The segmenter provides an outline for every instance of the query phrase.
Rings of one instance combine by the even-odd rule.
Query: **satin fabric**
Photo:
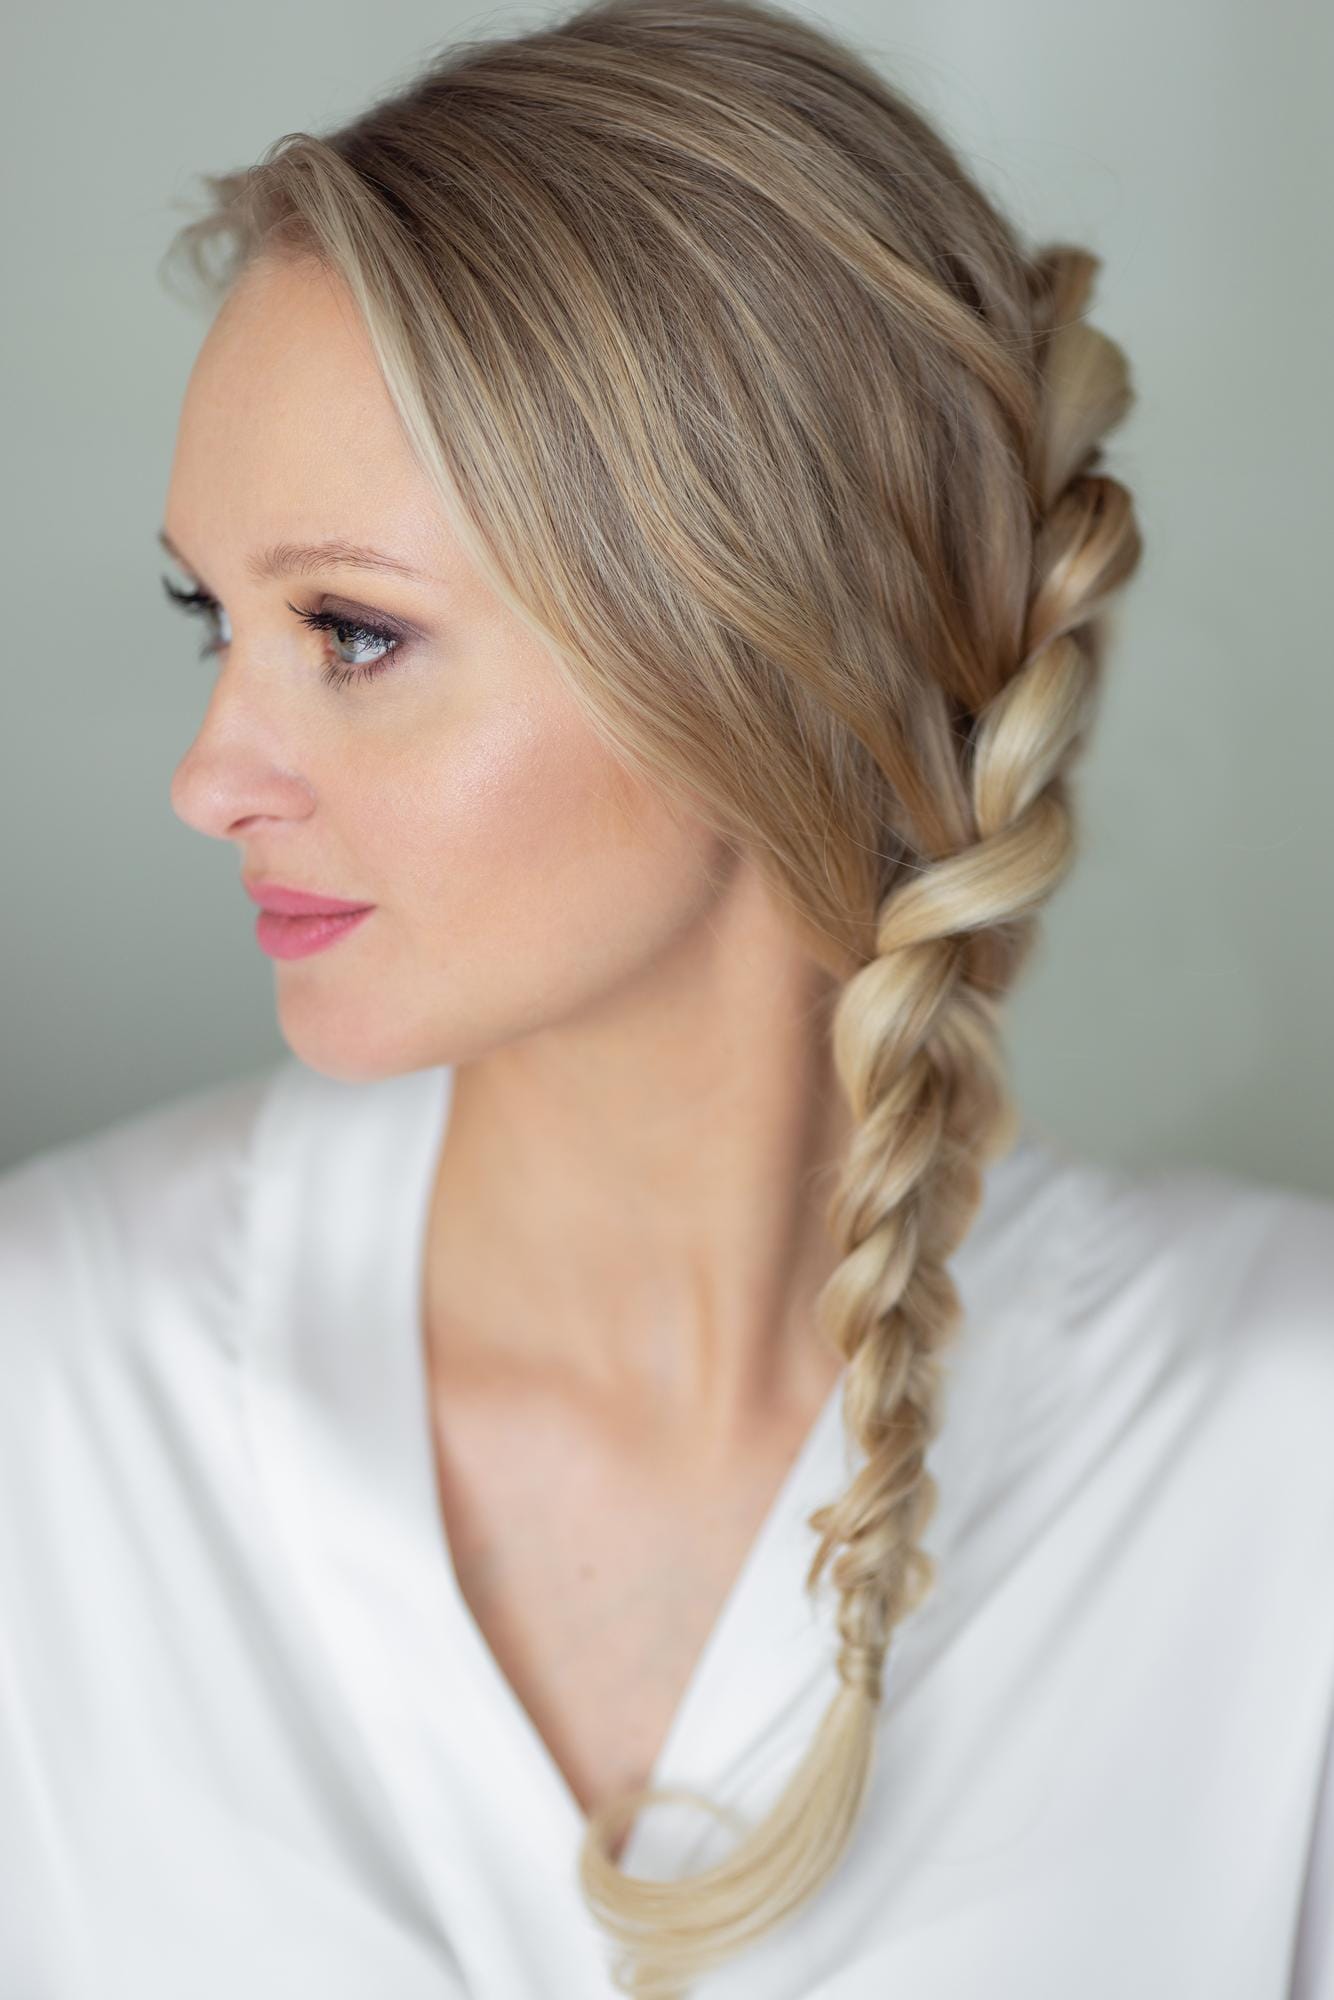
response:
[[[0,2000],[613,2000],[610,1946],[583,1906],[575,1871],[583,1815],[462,1600],[437,1503],[419,1313],[428,1200],[454,1083],[449,1066],[366,1084],[340,1084],[291,1059],[37,1153],[0,1180]],[[1334,1203],[1198,1168],[1132,1174],[1079,1156],[1032,1122],[987,1173],[982,1209],[951,1263],[965,1313],[947,1357],[944,1420],[928,1456],[940,1497],[926,1539],[938,1581],[889,1648],[871,1794],[837,1874],[777,1932],[695,1984],[702,2000],[1334,2000]],[[794,1461],[697,1661],[653,1775],[755,1816],[778,1794],[835,1690],[832,1589],[805,1596],[810,1511],[842,1489],[861,1461],[843,1433],[840,1379]],[[659,1879],[722,1859],[730,1836],[697,1812],[664,1806],[639,1818],[621,1865]]]

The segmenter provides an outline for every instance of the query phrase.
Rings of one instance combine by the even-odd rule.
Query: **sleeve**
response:
[[[1326,1746],[1297,1931],[1289,2000],[1334,2000],[1334,1716]]]
[[[98,1990],[97,1968],[86,1964],[80,1909],[82,1857],[73,1834],[62,1747],[68,1736],[71,1677],[64,1670],[81,1634],[73,1557],[88,1506],[99,1505],[101,1417],[124,1402],[118,1389],[128,1367],[138,1377],[150,1328],[164,1341],[178,1337],[185,1320],[175,1302],[189,1301],[204,1324],[209,1296],[225,1294],[235,1233],[228,1219],[245,1192],[246,1143],[273,1073],[271,1069],[167,1101],[76,1139],[50,1146],[0,1171],[0,1995],[5,2000]]]
[[[46,1681],[24,1668],[21,1582],[31,1561],[33,1492],[25,1474],[35,1464],[45,1469],[60,1438],[51,1418],[48,1359],[58,1337],[68,1340],[84,1309],[76,1277],[80,1251],[58,1164],[43,1156],[8,1169],[0,1178],[0,1878],[4,1915],[0,1925],[0,1993],[33,1995],[76,1990],[78,1914],[70,1888],[67,1859],[43,1764],[42,1742],[49,1723],[42,1704]]]
[[[1334,1437],[1334,1201],[1286,1190],[1273,1197],[1275,1212],[1282,1220],[1271,1241],[1269,1279],[1275,1296],[1282,1300],[1284,1323],[1295,1329],[1306,1362],[1301,1379],[1325,1413],[1324,1437]],[[1299,1897],[1288,2000],[1334,2000],[1334,1677],[1331,1673],[1323,1751],[1314,1777],[1315,1799]],[[1334,1570],[1334,1531],[1322,1542],[1326,1553],[1313,1587],[1313,1601],[1328,1607],[1330,1575]],[[1329,1475],[1334,1475],[1334,1457],[1326,1446],[1322,1464]],[[1322,1491],[1334,1491],[1334,1476],[1322,1478]],[[1333,1508],[1326,1517],[1334,1528]]]

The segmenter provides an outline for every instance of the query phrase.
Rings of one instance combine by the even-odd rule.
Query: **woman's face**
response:
[[[217,638],[216,676],[199,731],[173,774],[171,806],[195,830],[237,843],[243,878],[374,906],[371,914],[312,956],[273,959],[282,1032],[293,1052],[321,1072],[352,1081],[463,1059],[595,1009],[644,980],[707,914],[732,859],[716,838],[635,779],[588,728],[546,650],[498,600],[470,564],[407,445],[349,294],[316,264],[263,260],[244,273],[208,332],[186,387],[164,518],[181,585],[208,593],[202,638]],[[335,541],[348,547],[281,575],[263,572],[263,553]],[[350,546],[369,547],[419,575],[356,565]],[[348,622],[338,631],[311,629],[298,614],[327,611]],[[384,662],[382,672],[337,685],[327,676]],[[348,628],[361,624],[391,635],[396,644]]]

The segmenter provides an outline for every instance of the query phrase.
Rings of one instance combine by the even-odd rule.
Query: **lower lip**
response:
[[[351,912],[304,916],[288,916],[262,909],[256,920],[256,937],[261,949],[274,958],[288,960],[302,958],[325,949],[359,926],[372,912],[373,906]]]

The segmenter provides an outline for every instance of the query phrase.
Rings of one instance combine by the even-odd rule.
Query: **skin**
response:
[[[827,1050],[828,975],[802,951],[751,862],[632,778],[588,728],[543,647],[477,576],[407,444],[349,296],[313,264],[260,263],[242,278],[208,331],[186,387],[164,516],[178,582],[202,584],[224,607],[227,637],[202,721],[171,782],[173,810],[196,831],[236,843],[241,873],[376,906],[373,916],[325,953],[273,964],[281,1029],[289,1048],[318,1072],[360,1081],[449,1062],[457,1065],[454,1106],[431,1193],[423,1304],[429,1364],[461,1381],[537,1385],[662,1464],[753,1465],[810,1423],[836,1372],[810,1330],[811,1301],[832,1266],[815,1176],[844,1153],[849,1129]],[[287,603],[410,627],[415,635],[378,678],[339,689],[323,684],[321,668],[369,655],[299,623]],[[425,573],[420,582],[343,566],[257,582],[245,562],[260,547],[333,538],[370,545]]]

